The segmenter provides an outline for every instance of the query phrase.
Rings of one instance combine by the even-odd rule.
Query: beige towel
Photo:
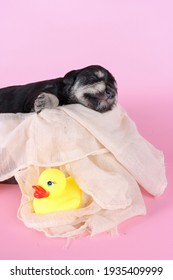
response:
[[[45,232],[46,236],[57,237],[70,237],[80,235],[87,232],[93,235],[106,231],[110,232],[116,229],[118,224],[131,217],[145,214],[146,210],[138,183],[152,195],[156,196],[162,194],[166,186],[166,181],[163,154],[144,139],[137,130],[135,125],[123,109],[119,105],[109,112],[102,114],[76,104],[60,107],[53,110],[44,110],[38,115],[34,113],[26,114],[0,114],[0,182],[15,175],[20,187],[22,195],[21,204],[17,215],[27,226]],[[33,193],[32,185],[37,183],[40,172],[48,167],[58,167],[67,174],[73,176],[83,191],[83,201],[80,209],[69,211],[61,211],[44,215],[36,215],[33,211],[32,203]]]

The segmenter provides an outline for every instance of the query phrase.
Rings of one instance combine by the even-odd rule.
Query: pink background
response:
[[[143,1],[135,0],[64,0],[60,1],[56,0],[0,0],[0,87],[51,78],[61,76],[71,69],[77,69],[92,64],[99,64],[109,69],[117,79],[119,91],[119,101],[125,108],[130,116],[136,123],[141,134],[153,144],[164,152],[168,182],[168,187],[163,195],[158,198],[154,198],[144,192],[144,197],[148,212],[146,216],[133,218],[125,222],[119,227],[120,237],[103,234],[92,238],[88,237],[82,237],[74,240],[67,249],[64,240],[47,238],[42,233],[26,228],[22,222],[18,220],[16,214],[20,203],[21,195],[18,185],[0,185],[0,259],[173,259],[173,150],[172,144],[173,132],[173,41],[172,37],[173,27],[173,20],[172,16],[173,6],[172,0],[147,0]]]

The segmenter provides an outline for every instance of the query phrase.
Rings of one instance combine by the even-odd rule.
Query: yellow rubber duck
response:
[[[38,186],[32,186],[35,190],[34,194],[33,207],[36,214],[45,214],[50,212],[54,212],[60,210],[70,210],[79,208],[81,203],[82,197],[82,192],[81,190],[75,181],[71,176],[65,177],[64,173],[58,169],[54,168],[48,168],[42,172],[38,180]]]

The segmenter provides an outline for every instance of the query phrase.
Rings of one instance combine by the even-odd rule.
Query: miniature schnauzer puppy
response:
[[[0,113],[28,113],[34,111],[38,113],[45,108],[55,108],[59,105],[73,104],[77,103],[99,112],[105,112],[111,110],[116,103],[117,89],[117,84],[111,73],[103,67],[96,65],[92,65],[78,70],[73,70],[67,73],[64,77],[48,80],[36,82],[24,85],[12,86],[0,89]]]

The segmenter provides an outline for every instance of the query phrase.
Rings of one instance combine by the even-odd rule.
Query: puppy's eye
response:
[[[93,76],[92,76],[88,78],[88,82],[90,83],[94,83],[98,81],[97,77]]]
[[[48,180],[47,185],[50,186],[54,185],[54,182],[50,181],[49,182]]]

